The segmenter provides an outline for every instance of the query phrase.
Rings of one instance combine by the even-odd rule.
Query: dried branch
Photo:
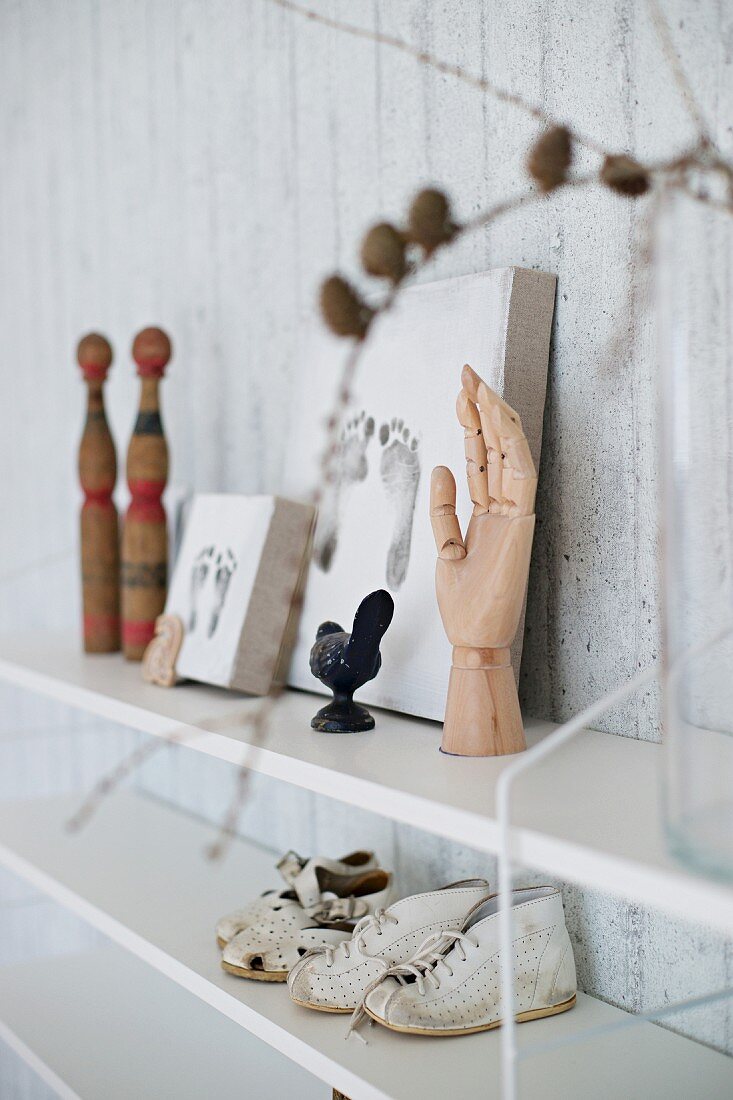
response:
[[[394,35],[358,26],[325,15],[295,3],[291,0],[265,0],[269,3],[309,21],[353,37],[390,47],[411,57],[422,65],[449,76],[490,95],[498,101],[516,108],[545,126],[556,125],[556,120],[540,106],[531,103],[519,94],[508,91],[482,76],[470,72],[457,64],[448,62],[425,50]],[[577,143],[603,156],[606,150],[592,138],[573,129],[573,135]]]
[[[85,826],[94,815],[106,797],[117,789],[122,782],[140,767],[160,749],[183,743],[200,735],[198,730],[183,727],[178,731],[174,731],[162,738],[152,738],[136,748],[115,765],[111,770],[100,778],[74,814],[66,822],[66,829],[74,833]]]
[[[701,109],[697,101],[673,41],[667,20],[662,12],[657,0],[647,0],[653,24],[661,46],[666,61],[669,66],[678,89],[681,95],[687,110],[695,124],[700,141],[705,144],[713,145],[710,132]]]

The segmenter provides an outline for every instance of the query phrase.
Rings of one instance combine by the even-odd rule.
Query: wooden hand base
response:
[[[526,745],[514,674],[511,665],[509,649],[479,649],[464,647],[454,647],[448,691],[441,751],[445,753],[464,756],[492,756],[510,754],[523,751]]]

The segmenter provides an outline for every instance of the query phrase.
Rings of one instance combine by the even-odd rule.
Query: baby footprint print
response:
[[[194,561],[191,572],[190,583],[190,610],[187,628],[190,633],[196,629],[199,598],[213,561],[215,546],[210,546],[202,549]]]
[[[330,570],[338,541],[340,517],[347,495],[354,485],[365,480],[368,473],[367,448],[375,429],[374,420],[363,411],[345,424],[338,445],[338,452],[334,465],[338,472],[338,480],[329,487],[320,509],[314,543],[314,559],[319,568],[325,572]]]
[[[413,436],[403,420],[394,418],[389,424],[385,423],[380,427],[379,440],[383,448],[380,466],[380,472],[387,496],[394,511],[394,527],[386,564],[386,578],[388,587],[394,591],[400,588],[405,578],[409,562],[414,511],[420,475],[419,440]]]
[[[207,636],[211,638],[217,627],[224,603],[231,578],[237,567],[237,559],[228,547],[225,552],[221,552],[217,555],[214,585],[215,591],[215,602],[212,610],[207,632]]]

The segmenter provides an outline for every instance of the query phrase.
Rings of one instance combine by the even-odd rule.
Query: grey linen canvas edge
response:
[[[435,552],[429,517],[429,486],[432,467],[442,464],[452,468],[458,487],[458,512],[464,530],[472,510],[466,486],[463,432],[454,412],[462,365],[467,362],[520,414],[535,463],[539,464],[549,345],[556,279],[552,275],[516,268],[505,268],[407,288],[392,311],[379,319],[360,364],[351,404],[344,414],[339,441],[339,481],[324,497],[317,522],[300,626],[288,677],[291,685],[317,692],[324,690],[310,674],[308,656],[318,625],[328,618],[349,629],[359,602],[370,591],[382,587],[390,591],[396,604],[393,622],[382,643],[383,663],[378,677],[358,692],[362,702],[442,721],[452,654],[440,620],[434,588]],[[330,411],[347,347],[314,322],[304,336],[299,386],[289,433],[289,451],[296,459],[288,464],[283,491],[290,497],[306,499],[318,477],[318,462],[324,440],[324,420]],[[513,655],[517,674],[523,636],[520,628]]]
[[[293,642],[291,621],[293,604],[302,580],[304,554],[309,547],[314,517],[314,507],[275,497],[274,511],[260,559],[237,650],[231,682],[232,687],[255,695],[264,695],[271,689],[288,648]]]

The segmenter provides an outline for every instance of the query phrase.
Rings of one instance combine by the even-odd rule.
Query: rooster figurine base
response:
[[[363,599],[356,613],[351,633],[335,622],[325,622],[320,625],[310,655],[310,667],[314,676],[333,691],[333,700],[319,711],[311,721],[312,728],[323,732],[336,733],[349,733],[370,730],[375,727],[375,720],[368,710],[353,701],[354,692],[376,676],[381,665],[380,643],[392,620],[394,609],[392,597],[384,590],[377,590]]]

